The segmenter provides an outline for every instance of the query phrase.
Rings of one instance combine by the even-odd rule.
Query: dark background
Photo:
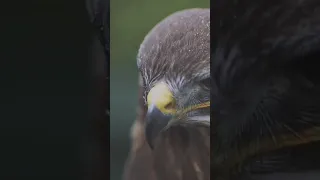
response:
[[[0,90],[0,143],[0,179],[24,179],[28,178],[46,180],[55,179],[107,179],[105,173],[108,169],[102,162],[103,158],[101,150],[101,144],[95,132],[99,116],[95,115],[100,111],[92,107],[98,107],[96,99],[99,99],[95,89],[99,89],[99,79],[103,74],[96,68],[102,59],[101,50],[96,49],[98,56],[92,56],[90,46],[93,42],[92,36],[94,32],[89,20],[85,2],[73,0],[67,1],[58,0],[46,1],[7,1],[1,3],[1,24],[0,33],[1,37],[0,78],[1,85]],[[105,129],[106,136],[109,130]]]
[[[111,0],[110,36],[111,40],[110,47],[111,54],[110,89],[110,107],[111,111],[110,124],[110,136],[111,180],[120,180],[122,176],[124,164],[127,157],[130,146],[129,134],[131,125],[135,119],[136,107],[138,100],[137,96],[138,84],[138,72],[136,66],[136,57],[140,44],[143,40],[144,36],[161,20],[171,14],[179,10],[190,8],[209,8],[210,0]]]

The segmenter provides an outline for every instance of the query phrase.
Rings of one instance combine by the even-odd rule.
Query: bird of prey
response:
[[[175,13],[166,18],[154,27],[145,38],[140,47],[137,59],[137,65],[140,72],[140,104],[138,110],[138,117],[133,126],[132,131],[132,147],[125,171],[125,180],[210,180],[210,123],[210,9],[189,9],[181,11]]]
[[[212,115],[211,130],[211,174],[223,179],[264,180],[278,180],[282,179],[301,180],[311,180],[320,179],[320,91],[320,73],[317,63],[320,58],[320,0],[216,0],[212,6],[211,43],[212,52],[211,57],[211,90],[212,96],[211,111]]]
[[[172,179],[207,179],[212,178],[218,180],[279,180],[283,179],[300,180],[311,180],[320,179],[320,142],[320,72],[317,66],[317,61],[320,57],[320,0],[217,0],[212,3],[211,13],[211,45],[209,38],[209,10],[188,10],[176,13],[158,24],[146,37],[141,46],[138,57],[138,66],[141,72],[141,92],[146,96],[146,107],[141,103],[141,110],[133,129],[133,147],[126,168],[126,180],[141,179],[161,180]],[[212,101],[210,111],[207,108],[210,92],[205,89],[210,89]],[[211,71],[211,80],[206,74]],[[211,111],[212,123],[208,117]],[[209,58],[211,53],[211,62],[204,59]],[[208,53],[210,44],[212,52]],[[203,47],[207,42],[208,48]]]

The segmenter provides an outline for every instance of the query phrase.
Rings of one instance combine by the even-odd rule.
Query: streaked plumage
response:
[[[191,123],[193,119],[200,123],[205,121],[209,122],[209,107],[184,114],[183,118],[179,122],[180,126],[174,126],[159,134],[158,139],[155,139],[154,149],[151,150],[145,138],[145,118],[147,111],[147,98],[150,91],[157,83],[162,82],[166,84],[175,98],[175,109],[185,109],[191,106],[205,102],[210,101],[210,13],[208,9],[192,9],[175,13],[162,21],[151,30],[144,40],[139,51],[137,64],[141,73],[140,84],[140,102],[138,110],[138,116],[132,130],[132,147],[129,158],[127,162],[124,180],[206,180],[210,179],[210,131],[207,125],[198,127]]]
[[[224,176],[224,179],[239,179],[240,174],[245,179],[261,180],[266,179],[287,179],[298,178],[291,173],[302,173],[306,170],[318,170],[318,176],[320,180],[319,161],[319,155],[307,156],[313,151],[319,151],[319,145],[320,133],[319,129],[320,121],[320,75],[317,63],[320,57],[320,1],[314,0],[271,0],[267,1],[261,0],[217,0],[212,12],[214,17],[212,27],[213,32],[211,45],[213,50],[211,71],[213,76],[212,89],[213,101],[211,105],[214,122],[212,126],[212,150],[214,155],[211,160],[213,174]],[[304,180],[309,176],[305,173]]]
[[[185,55],[195,58],[197,50],[191,55],[187,53],[179,54],[181,48],[167,48],[168,44],[176,44],[171,41],[166,41],[165,36],[157,36],[157,28],[148,35],[140,53],[138,62],[144,82],[141,87],[141,113],[138,117],[134,132],[134,144],[130,159],[127,164],[126,175],[127,180],[143,178],[150,179],[210,179],[207,163],[210,167],[212,178],[222,180],[278,180],[282,179],[309,180],[320,178],[320,157],[317,153],[320,149],[320,77],[317,62],[320,56],[320,1],[314,0],[272,0],[268,1],[260,0],[218,0],[213,4],[212,15],[212,41],[211,70],[213,78],[210,85],[213,102],[211,104],[212,119],[211,126],[211,161],[204,159],[209,157],[209,129],[201,129],[189,123],[187,128],[182,127],[186,122],[180,122],[180,127],[172,127],[160,135],[153,150],[149,149],[144,136],[144,117],[147,112],[142,99],[142,93],[148,94],[149,86],[153,87],[154,81],[158,81],[158,74],[167,74],[165,81],[173,92],[177,91],[183,101],[178,101],[178,107],[182,107],[191,102],[188,93],[180,93],[184,90],[189,92],[199,84],[193,76],[205,68],[198,68],[199,62],[194,62],[195,68],[191,70],[188,62],[182,62],[178,60],[186,60]],[[171,27],[164,21],[157,26],[163,27],[160,32],[168,33]],[[182,28],[175,36],[167,36],[179,39],[186,29]],[[188,86],[179,85],[180,79],[188,79]],[[199,96],[205,92],[202,88],[195,99],[200,100]],[[149,168],[145,172],[132,167]],[[189,41],[179,41],[184,43],[188,48]],[[194,162],[199,162],[200,166],[193,166]],[[152,142],[154,135],[147,141]],[[200,111],[198,115],[208,113]],[[183,21],[174,22],[174,17],[171,22],[175,23]],[[180,78],[183,73],[185,78]]]

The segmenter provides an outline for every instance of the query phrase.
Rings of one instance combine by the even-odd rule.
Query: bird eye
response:
[[[211,83],[209,82],[211,82],[211,78],[208,78],[204,79],[200,81],[201,85],[205,88],[210,89],[211,85],[210,87]]]

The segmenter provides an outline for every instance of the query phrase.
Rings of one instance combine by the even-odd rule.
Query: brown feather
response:
[[[144,117],[146,112],[146,108],[144,104],[143,93],[144,89],[140,83],[139,92],[139,104],[137,116],[135,123],[134,123],[131,135],[132,141],[132,147],[127,161],[125,167],[124,180],[202,180],[210,180],[210,129],[203,127],[181,127],[179,126],[170,128],[170,129],[162,134],[156,142],[154,150],[151,150],[144,137]]]
[[[156,81],[165,76],[175,80],[177,85],[182,81],[193,81],[202,76],[208,76],[210,55],[210,9],[189,9],[189,10],[177,12],[157,24],[146,37],[140,48],[138,55],[138,67],[142,75],[139,80],[139,105],[136,119],[131,131],[132,147],[127,161],[125,167],[124,180],[210,180],[210,127],[180,126],[171,127],[160,135],[156,140],[152,151],[145,139],[145,123],[144,118],[147,110],[145,103],[144,94],[146,90],[146,86],[151,86]],[[180,89],[176,87],[171,87],[174,89]]]

